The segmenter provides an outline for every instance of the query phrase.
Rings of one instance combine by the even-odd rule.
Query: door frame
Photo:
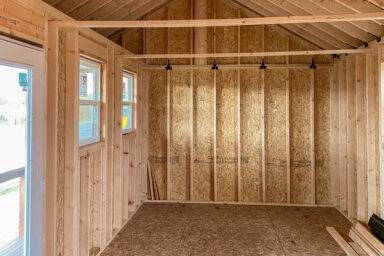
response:
[[[43,49],[0,35],[0,63],[12,66],[28,68],[32,70],[32,84],[28,89],[28,139],[27,158],[28,163],[25,174],[26,176],[25,216],[27,225],[25,231],[25,256],[36,255],[43,255],[44,241],[44,217],[45,187],[45,175],[46,113],[45,58],[45,54]]]

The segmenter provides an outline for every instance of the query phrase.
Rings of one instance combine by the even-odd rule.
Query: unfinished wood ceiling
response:
[[[360,13],[373,12],[380,12],[384,11],[384,0],[216,0],[222,1],[240,10],[244,13],[251,17],[276,16],[295,16],[329,14]],[[383,20],[371,21],[339,22],[329,23],[301,24],[295,24],[281,25],[282,28],[308,41],[322,49],[339,49],[356,48],[361,46],[365,43],[373,40],[384,35]],[[148,14],[168,4],[173,1],[194,1],[192,0],[44,0],[44,1],[77,20],[132,20],[143,19]],[[97,31],[107,37],[111,37],[123,29],[98,29]]]

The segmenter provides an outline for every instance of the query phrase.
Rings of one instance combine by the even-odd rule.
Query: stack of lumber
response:
[[[368,228],[361,223],[357,222],[355,226],[351,227],[349,234],[350,241],[348,241],[333,227],[327,227],[326,229],[345,252],[347,255],[352,256],[368,255],[371,256],[384,256],[384,245],[379,239],[374,236]]]
[[[153,200],[160,200],[160,197],[158,188],[156,180],[151,168],[149,159],[147,163],[148,179],[150,194],[150,199]]]

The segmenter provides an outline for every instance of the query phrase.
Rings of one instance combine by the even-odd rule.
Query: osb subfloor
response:
[[[344,255],[343,251],[326,231],[326,226],[333,226],[346,234],[351,225],[346,218],[333,208],[291,207],[269,206],[229,205],[197,204],[153,203],[145,203],[104,251],[101,256],[139,255],[258,255]]]

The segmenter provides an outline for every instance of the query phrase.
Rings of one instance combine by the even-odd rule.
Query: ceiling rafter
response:
[[[106,19],[106,17],[110,16],[115,13],[129,5],[133,3],[134,3],[138,2],[134,0],[114,0],[103,7],[96,10],[92,13],[83,19],[84,20],[101,20]]]
[[[113,14],[113,16],[109,17],[108,18],[108,19],[115,20],[135,20],[140,19],[145,15],[159,9],[163,7],[172,1],[173,0],[154,0],[150,1],[140,0],[140,6],[136,6],[133,8],[129,10],[121,10],[117,13]],[[117,28],[108,28],[110,29],[96,30],[98,31],[103,35],[107,37],[109,37],[112,35],[123,29]]]
[[[58,9],[66,14],[67,14],[78,8],[83,5],[90,0],[63,0],[61,1],[55,5],[53,6]]]
[[[325,31],[321,25],[325,25],[326,24],[298,24],[299,27],[317,36],[320,36],[323,40],[332,45],[336,48],[353,48],[352,46],[344,42],[343,42],[336,37],[332,37],[326,29]],[[267,0],[251,0],[254,2],[262,6],[273,13],[276,16],[293,16],[296,14],[290,10],[288,9],[290,8],[283,8],[283,6],[279,5],[279,2]]]
[[[155,0],[142,0],[138,1],[134,1],[127,5],[122,8],[118,9],[114,12],[112,12],[108,15],[104,17],[107,20],[114,20],[127,19],[124,17],[131,17],[133,13],[139,12],[145,14],[155,2],[158,2]]]
[[[335,0],[310,0],[318,6],[325,8],[328,12],[336,14],[339,13],[355,13],[357,12],[352,9],[347,7],[347,6],[340,3]],[[375,38],[376,37],[384,34],[384,28],[378,24],[372,21],[353,21],[352,23],[362,31],[367,34],[371,37]],[[371,40],[365,40],[363,41],[367,42],[374,39],[369,39]]]
[[[280,25],[284,28],[295,34],[300,36],[311,42],[319,47],[323,49],[330,49],[334,48],[334,46],[325,41],[321,38],[309,32],[305,29],[306,24],[288,24],[284,25]],[[277,16],[266,9],[262,6],[250,0],[234,0],[237,2],[248,7],[254,12],[258,14],[263,17],[270,17],[275,16],[273,17]]]
[[[375,38],[373,35],[362,29],[352,22],[339,22],[335,23],[329,23],[332,25],[341,29],[352,36],[364,42],[368,42],[374,40]],[[314,15],[329,14],[335,14],[335,11],[330,9],[326,6],[321,5],[321,1],[313,0],[289,0],[299,6],[300,6],[308,11]],[[324,2],[325,5],[329,3],[325,2]]]
[[[368,0],[369,2],[377,6],[378,7],[379,7],[383,9],[384,9],[384,0]]]
[[[320,49],[351,48],[355,48],[384,35],[383,18],[376,20],[361,20],[351,19],[339,22],[312,23],[267,25],[281,33],[288,34]],[[240,10],[250,17],[308,16],[315,15],[349,14],[368,13],[378,13],[384,11],[384,0],[220,0],[233,7]],[[165,6],[175,0],[44,0],[44,1],[77,20],[98,21],[102,21],[137,20],[142,19],[146,15]],[[118,37],[124,33],[125,28],[96,28],[95,30],[107,37],[114,38]]]
[[[51,5],[54,5],[60,2],[62,0],[46,0],[45,2]]]
[[[309,40],[289,30],[288,30],[280,25],[269,25],[268,27],[277,32],[285,36],[287,36],[307,47],[310,49],[322,49],[321,47]],[[249,17],[262,17],[260,14],[256,13],[251,9],[249,7],[235,1],[231,0],[220,0],[225,3],[229,6],[236,9],[240,10],[241,12]]]
[[[327,33],[331,36],[338,39],[343,42],[355,48],[361,46],[364,42],[350,35],[341,29],[337,28],[339,27],[334,26],[330,23],[317,23],[312,24]],[[268,0],[271,2],[276,5],[280,6],[285,9],[289,11],[294,15],[311,15],[311,13],[303,8],[299,5],[296,5],[293,1],[287,0]]]
[[[82,20],[89,15],[99,9],[103,7],[112,1],[113,0],[92,0],[94,1],[89,1],[84,4],[78,8],[74,10],[67,14],[69,15],[75,19],[78,20]]]
[[[358,47],[364,44],[366,37],[373,38],[367,32],[363,31],[352,24],[347,22],[338,22],[336,23],[328,23],[327,25],[335,28],[339,30],[344,32],[347,36],[346,38],[350,38],[349,41],[353,45]],[[288,2],[295,6],[299,9],[311,14],[315,15],[324,14],[329,14],[331,13],[322,7],[319,7],[307,0],[288,0]],[[340,33],[340,37],[343,38],[343,33]],[[352,30],[355,33],[351,33]]]
[[[334,0],[337,2],[358,13],[367,12],[378,12],[383,11],[383,9],[366,1],[362,1],[358,0],[359,1],[353,0]],[[382,20],[376,20],[378,21],[373,21],[379,25],[381,25],[384,21]]]

